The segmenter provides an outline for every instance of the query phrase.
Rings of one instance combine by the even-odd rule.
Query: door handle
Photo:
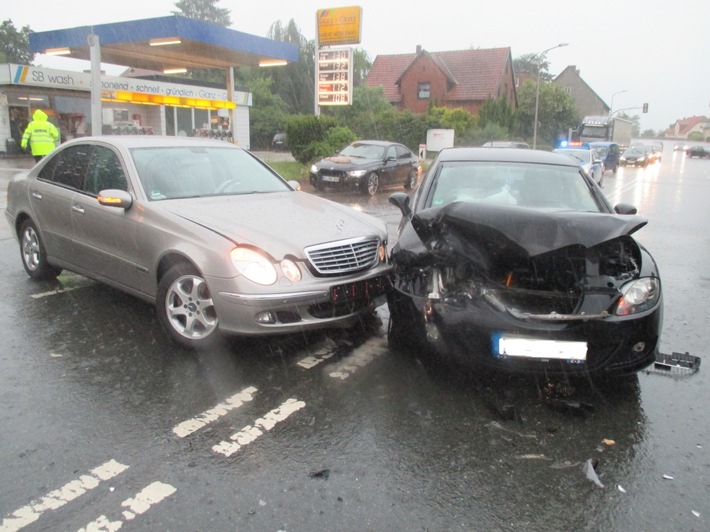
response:
[[[85,212],[84,208],[80,205],[75,204],[73,205],[72,206],[72,210],[77,213],[80,214],[84,214]]]
[[[40,200],[42,199],[42,195],[41,193],[36,191],[32,191],[32,193],[31,193],[33,198]]]

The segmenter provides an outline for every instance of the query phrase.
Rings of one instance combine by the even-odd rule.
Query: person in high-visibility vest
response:
[[[48,121],[48,115],[41,110],[37,109],[33,115],[33,119],[26,128],[21,141],[21,149],[27,149],[28,142],[32,154],[36,161],[40,160],[46,155],[53,151],[60,136],[59,132],[56,127],[52,123]]]

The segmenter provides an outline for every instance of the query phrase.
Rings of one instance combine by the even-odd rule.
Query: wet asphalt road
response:
[[[196,530],[708,530],[710,515],[709,367],[690,377],[642,373],[635,382],[608,388],[575,382],[574,396],[585,407],[563,412],[543,404],[548,383],[531,378],[504,378],[430,365],[426,359],[390,353],[386,342],[387,306],[378,309],[376,318],[349,332],[331,332],[268,340],[231,340],[210,352],[194,354],[168,344],[150,306],[79,276],[63,273],[58,284],[30,282],[22,268],[17,245],[6,226],[0,228],[0,261],[3,295],[0,316],[4,344],[0,352],[0,531],[18,530]],[[616,177],[607,174],[603,189],[612,202],[634,203],[651,222],[637,234],[658,261],[664,284],[665,318],[661,350],[688,352],[708,359],[710,278],[710,160],[686,159],[667,142],[662,162],[646,169],[621,169]],[[385,218],[393,234],[400,215],[387,202],[389,190],[372,199],[328,192],[330,198]],[[590,459],[596,463],[600,487],[586,477],[582,467]],[[4,189],[9,172],[3,169],[0,180]]]

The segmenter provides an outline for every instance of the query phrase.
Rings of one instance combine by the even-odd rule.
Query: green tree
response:
[[[252,95],[252,106],[250,110],[250,139],[252,149],[265,149],[269,147],[274,134],[278,132],[286,132],[288,120],[288,106],[279,95],[272,92],[272,79],[265,76],[252,78],[247,81],[246,87]]]
[[[354,88],[362,87],[372,65],[368,53],[361,48],[355,48],[353,51],[353,55],[352,59],[353,63],[353,78],[352,82]]]
[[[570,96],[563,88],[554,83],[546,82],[539,85],[538,123],[537,132],[538,145],[549,146],[554,146],[559,138],[567,137],[570,128],[576,127],[580,120],[572,104]],[[513,133],[523,138],[532,140],[534,135],[534,126],[536,91],[536,82],[532,80],[527,80],[518,91],[518,107],[515,112]]]
[[[489,97],[483,104],[478,114],[480,127],[484,127],[490,124],[495,124],[509,130],[513,127],[514,110],[503,96],[495,100]]]
[[[227,27],[231,25],[230,11],[225,8],[216,7],[219,0],[179,0],[174,4],[178,11],[172,11],[172,15],[178,15],[193,19],[211,22]]]
[[[640,126],[640,115],[631,115],[621,112],[623,113],[618,114],[618,117],[623,118],[632,122],[632,137],[637,137],[641,136],[640,131],[641,131]]]
[[[551,81],[553,76],[548,72],[549,66],[549,62],[543,57],[541,58],[539,54],[529,53],[518,57],[513,60],[513,69],[516,74],[519,73],[526,72],[537,78],[538,72],[540,72],[540,79],[541,83]]]
[[[267,74],[273,81],[273,88],[288,105],[290,113],[295,114],[312,113],[314,108],[315,42],[306,40],[292,18],[285,27],[280,21],[273,23],[267,35],[268,38],[297,46],[299,50],[299,62],[277,67],[269,68]]]
[[[32,31],[29,26],[25,26],[19,31],[16,29],[11,19],[6,19],[0,26],[0,63],[14,63],[28,65],[32,63],[35,54],[31,53],[29,47],[29,36]]]

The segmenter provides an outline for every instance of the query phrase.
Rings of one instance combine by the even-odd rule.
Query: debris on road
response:
[[[596,472],[596,468],[591,458],[585,462],[585,463],[582,469],[588,479],[595,483],[599,488],[604,488],[604,486],[601,482]]]
[[[648,373],[674,375],[674,376],[689,375],[696,373],[699,369],[701,361],[700,357],[694,356],[687,353],[680,353],[674,352],[670,354],[659,353],[653,366]]]

